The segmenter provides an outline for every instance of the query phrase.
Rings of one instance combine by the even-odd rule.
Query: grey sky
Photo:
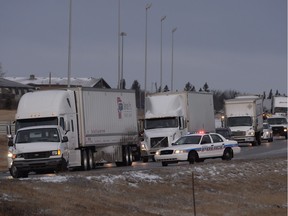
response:
[[[198,89],[207,82],[210,89],[221,90],[233,89],[242,92],[258,94],[271,89],[283,93],[287,93],[287,0],[146,0],[121,0],[121,31],[128,33],[124,40],[124,77],[126,81],[126,87],[130,88],[134,80],[138,80],[144,90],[145,8],[146,3],[152,3],[152,7],[148,11],[148,49],[147,88],[150,92],[153,83],[160,82],[160,20],[163,15],[168,16],[163,22],[163,86],[167,84],[170,89],[172,38],[172,28],[177,27],[174,37],[174,89],[182,90],[188,81]],[[68,29],[68,10],[69,0],[0,0],[0,61],[6,76],[28,76],[32,74],[39,76],[48,76],[49,72],[54,76],[67,77]],[[72,19],[72,65],[71,72],[73,77],[102,77],[113,87],[117,87],[118,71],[118,0],[73,0]]]

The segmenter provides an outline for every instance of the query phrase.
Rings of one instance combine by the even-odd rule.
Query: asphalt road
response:
[[[241,152],[234,156],[233,160],[250,160],[254,159],[277,158],[287,158],[287,140],[282,137],[274,137],[274,142],[265,142],[264,140],[260,146],[253,146],[250,144],[241,144]],[[141,161],[132,163],[134,164],[130,167],[117,167],[113,164],[108,164],[103,167],[96,168],[95,170],[87,171],[85,172],[95,172],[100,173],[98,172],[105,173],[114,172],[114,170],[121,171],[121,170],[126,171],[132,170],[136,171],[137,170],[152,169],[156,167],[160,167],[163,165],[159,162],[152,162],[144,163]],[[12,178],[8,171],[6,172],[0,172],[0,179],[7,178]],[[215,163],[215,160],[222,160],[220,159],[208,159],[203,163]],[[189,162],[182,162],[178,164],[173,164],[170,166],[181,166],[181,165]],[[71,172],[71,175],[75,174],[79,175],[82,171],[78,171],[74,172]],[[39,177],[39,175],[34,175],[32,174],[28,176],[31,177],[35,176]]]

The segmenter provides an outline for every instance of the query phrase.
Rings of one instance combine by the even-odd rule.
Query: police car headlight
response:
[[[287,132],[287,128],[284,128],[284,132]]]
[[[160,151],[158,151],[160,150],[156,151],[155,155],[160,155]]]
[[[186,153],[186,150],[176,150],[175,149],[174,154],[177,154]]]

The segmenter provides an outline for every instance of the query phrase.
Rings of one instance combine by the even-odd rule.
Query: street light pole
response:
[[[162,18],[161,16],[161,28],[160,43],[160,47],[161,45],[160,50],[160,89],[162,89],[162,24],[166,17],[167,16],[163,16]]]
[[[118,81],[117,85],[118,85],[117,87],[119,90],[120,86],[120,66],[121,68],[120,63],[120,0],[118,0],[118,31],[117,35],[118,43]]]
[[[121,32],[120,35],[122,38],[122,47],[121,62],[121,74],[120,85],[120,89],[123,89],[124,85],[123,87],[123,56],[124,50],[123,52],[124,48],[124,36],[128,36],[127,35],[125,32]]]
[[[68,68],[67,87],[70,88],[71,71],[71,34],[72,18],[72,0],[70,0],[69,3],[69,22],[68,39]]]
[[[171,59],[172,57],[171,62],[171,91],[173,91],[173,66],[174,68],[173,59],[174,61],[173,56],[174,42],[174,32],[178,29],[176,27],[172,29],[172,55]]]
[[[150,9],[152,5],[152,3],[148,4],[147,3],[145,10],[146,8],[146,15],[145,30],[145,71],[144,86],[144,101],[146,96],[147,82],[147,19],[148,9]]]

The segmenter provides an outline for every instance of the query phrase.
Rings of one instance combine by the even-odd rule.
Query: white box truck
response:
[[[135,95],[134,91],[126,90],[83,88],[74,88],[67,90],[57,90],[37,91],[24,94],[19,103],[16,115],[15,124],[15,135],[12,143],[10,142],[11,157],[9,167],[10,173],[14,178],[23,177],[27,177],[30,171],[41,172],[48,170],[60,170],[68,168],[81,167],[85,170],[92,169],[95,165],[110,162],[115,162],[117,166],[128,166],[132,164],[132,147],[138,144],[138,134],[136,110]]]
[[[277,115],[283,116],[287,117],[288,103],[288,97],[284,96],[274,96],[272,99],[272,114]]]
[[[226,126],[230,128],[232,134],[232,138],[240,143],[252,143],[253,146],[261,144],[261,135],[263,131],[263,101],[261,97],[255,96],[240,96],[233,99],[225,100],[224,104],[225,114],[225,118]]]
[[[207,132],[215,132],[215,126],[213,96],[211,93],[190,92],[165,92],[163,93],[157,93],[149,95],[145,98],[144,140],[141,144],[141,155],[143,162],[147,162],[151,157],[154,161],[154,155],[158,149],[171,146],[173,142],[188,132],[197,132],[200,130],[204,130]]]

